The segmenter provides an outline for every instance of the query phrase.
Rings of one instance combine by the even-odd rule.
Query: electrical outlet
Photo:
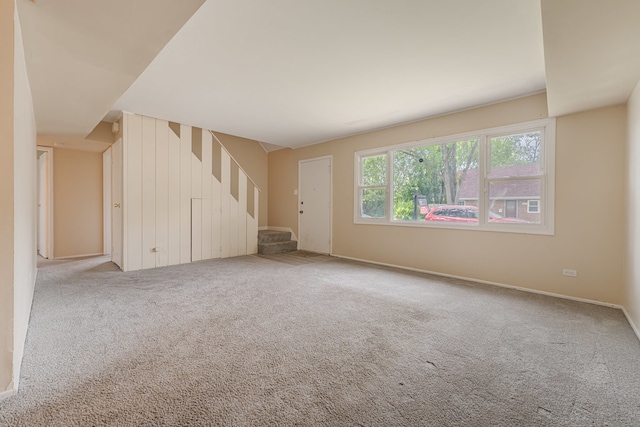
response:
[[[563,269],[562,273],[564,276],[577,277],[577,270],[567,269]]]

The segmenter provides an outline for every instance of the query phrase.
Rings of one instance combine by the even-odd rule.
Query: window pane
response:
[[[394,172],[393,180],[394,196],[394,220],[425,220],[429,211],[442,205],[477,205],[479,188],[478,173],[478,139],[472,139],[443,144],[418,147],[399,150],[393,152]],[[466,217],[466,212],[456,212],[457,218]]]
[[[529,199],[539,199],[541,191],[541,179],[530,179],[528,180],[515,180],[491,182],[489,188],[489,222],[502,223],[540,223],[541,217],[540,212],[532,212],[528,209]]]
[[[385,188],[375,188],[371,189],[361,189],[361,217],[366,218],[385,218],[385,192],[386,192]]]
[[[528,176],[540,174],[541,132],[537,131],[535,132],[525,133],[498,137],[490,139],[491,164],[490,173],[490,178],[505,177]]]
[[[366,157],[362,158],[362,186],[382,186],[386,185],[386,155],[381,155]]]

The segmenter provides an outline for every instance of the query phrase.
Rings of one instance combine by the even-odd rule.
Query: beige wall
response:
[[[297,185],[298,160],[327,155],[333,155],[333,254],[420,269],[616,304],[621,304],[623,292],[624,224],[623,208],[608,211],[605,220],[597,205],[624,206],[624,151],[626,135],[626,108],[622,106],[601,109],[558,118],[556,148],[556,189],[555,236],[549,236],[461,230],[353,224],[354,153],[360,150],[527,121],[547,117],[546,96],[542,94],[529,97],[293,150],[287,149],[269,153],[269,226],[290,227],[297,234],[297,199],[293,192]],[[563,268],[578,269],[578,278],[564,277],[561,273]]]
[[[13,205],[14,183],[14,165],[13,161],[14,141],[14,131],[13,126],[14,104],[13,84],[14,80],[14,2],[9,0],[1,0],[0,5],[0,66],[0,149],[2,153],[0,157],[0,195],[4,201],[0,205],[0,394],[13,388],[12,380],[13,362],[12,356],[13,344],[13,315],[14,285],[13,263],[14,219]]]
[[[247,174],[261,190],[259,198],[259,226],[268,226],[268,156],[265,150],[256,141],[221,133],[215,132],[216,136]]]
[[[53,179],[54,188],[53,193],[54,219],[54,258],[99,254],[103,253],[103,211],[102,154],[92,152],[55,148],[54,152]]]
[[[631,318],[638,334],[640,330],[640,204],[640,174],[638,170],[640,166],[640,83],[638,83],[628,103],[628,152],[627,156],[628,188],[628,220],[627,263],[627,288],[623,304]]]
[[[115,136],[116,135],[112,130],[112,123],[101,121],[96,126],[85,138],[86,140],[103,142],[111,144],[116,141]]]

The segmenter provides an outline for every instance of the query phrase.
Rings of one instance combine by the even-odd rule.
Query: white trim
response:
[[[112,148],[108,147],[102,154],[103,162],[103,253],[106,255],[111,255],[112,247],[112,229],[111,231],[112,221],[111,217],[112,211],[112,179],[111,175],[112,171],[111,162]]]
[[[457,279],[504,288],[542,295],[563,299],[586,303],[602,306],[624,310],[622,306],[616,304],[599,301],[543,291],[495,282],[466,277],[427,270],[409,267],[374,261],[339,255],[333,254],[331,255],[335,257],[366,263],[405,270],[434,275],[444,277]]]
[[[102,253],[91,253],[93,254],[88,254],[74,255],[59,257],[52,258],[52,259],[57,260],[74,259],[90,257],[94,257],[109,256]]]
[[[635,324],[632,318],[627,311],[624,306],[620,307],[631,327],[635,334],[638,339],[640,340],[640,330]]]
[[[360,155],[359,152],[354,155],[354,197],[355,203],[353,212],[354,216],[354,223],[373,224],[388,224],[392,221],[390,216],[393,211],[393,199],[390,195],[389,190],[390,186],[389,181],[393,175],[392,165],[393,163],[390,159],[389,150],[378,151],[365,155]],[[361,185],[362,169],[362,159],[369,157],[377,157],[378,156],[385,156],[386,162],[386,175],[385,179],[386,183],[383,185],[371,185],[367,186]],[[362,211],[362,189],[384,189],[386,202],[384,208],[384,217],[369,218],[365,219],[361,217]]]
[[[129,158],[128,151],[130,142],[129,139],[129,120],[133,113],[125,113],[123,110],[122,125],[122,136],[112,146],[112,147],[121,140],[121,161],[122,159],[121,168],[121,203],[121,236],[120,269],[125,272],[129,270],[129,253],[128,235],[129,231],[128,222],[128,198],[129,194],[128,169]],[[114,251],[112,248],[112,262]]]
[[[279,231],[286,232],[290,232],[292,236],[292,240],[298,241],[298,240],[295,234],[291,228],[287,227],[265,226],[267,227],[261,226],[263,227],[259,227],[259,230],[263,230],[261,231],[268,230]]]
[[[8,398],[13,396],[17,394],[17,389],[15,388],[11,388],[11,389],[1,392],[0,393],[0,401]]]
[[[53,167],[54,163],[53,155],[55,150],[51,147],[37,146],[37,151],[47,152],[47,194],[46,196],[47,204],[46,208],[47,210],[46,214],[47,230],[46,242],[48,259],[53,259],[54,255],[54,231],[53,233],[54,225],[53,219],[54,205]]]

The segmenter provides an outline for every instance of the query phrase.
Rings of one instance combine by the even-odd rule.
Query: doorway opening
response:
[[[37,146],[37,165],[38,175],[37,194],[38,198],[37,207],[37,254],[46,259],[53,258],[53,148]]]

